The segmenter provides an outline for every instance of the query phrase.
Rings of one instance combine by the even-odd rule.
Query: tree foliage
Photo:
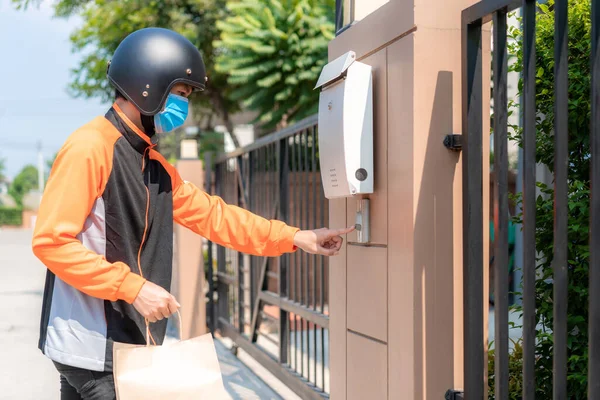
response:
[[[568,173],[568,280],[568,387],[569,399],[587,399],[588,345],[589,222],[590,168],[590,152],[589,141],[591,106],[590,96],[591,0],[571,0],[569,4],[568,73],[569,82],[568,95],[569,168]],[[539,253],[535,289],[537,335],[535,352],[536,382],[536,398],[551,398],[553,379],[553,270],[554,188],[538,182],[541,193],[536,202],[536,249]],[[550,0],[547,4],[539,4],[536,32],[536,128],[536,156],[537,161],[554,171],[554,13],[553,9],[554,1]],[[509,47],[509,53],[516,56],[517,60],[512,68],[521,73],[523,64],[523,31],[518,28],[511,28],[508,35],[515,40]],[[512,137],[522,146],[522,131],[520,127],[512,126]],[[512,371],[510,381],[522,381],[521,371]],[[511,365],[523,356],[521,352],[512,352]],[[518,85],[519,95],[523,94],[523,80]],[[516,222],[522,222],[522,214],[516,217]],[[521,386],[512,383],[511,388]],[[494,379],[492,371],[489,379]],[[518,105],[510,104],[513,109]],[[511,392],[511,396],[520,394]]]
[[[215,47],[221,49],[216,61],[216,70],[229,76],[227,82],[233,87],[232,100],[241,101],[244,107],[259,112],[258,120],[266,130],[277,126],[281,127],[317,112],[318,108],[318,91],[313,90],[321,70],[327,61],[327,45],[334,36],[334,0],[231,0],[226,5],[232,14],[224,20],[216,22],[221,34],[221,39],[215,42]]]
[[[236,146],[238,142],[234,134],[230,114],[238,110],[237,101],[230,100],[226,76],[214,68],[215,49],[212,44],[218,38],[219,32],[216,26],[217,21],[223,20],[227,14],[226,0],[135,0],[117,1],[95,0],[57,0],[54,4],[55,16],[65,18],[77,15],[83,20],[83,24],[74,30],[70,37],[73,50],[82,55],[79,65],[72,69],[72,80],[68,88],[72,95],[89,98],[94,97],[110,102],[113,98],[114,91],[106,78],[107,64],[120,42],[129,34],[137,30],[148,27],[161,27],[171,29],[178,32],[190,40],[202,53],[206,66],[209,79],[206,90],[193,95],[191,102],[198,125],[204,130],[212,131],[217,116],[221,119],[231,134]],[[26,8],[32,5],[39,4],[40,0],[12,0],[18,8]]]
[[[160,152],[170,163],[174,164],[180,157],[180,151],[181,141],[186,138],[184,132],[178,130],[170,133],[163,134],[160,140]],[[224,149],[224,133],[212,131],[206,132],[202,132],[202,140],[197,141],[198,153],[199,159],[204,160],[205,155],[207,152],[217,154],[223,153]]]
[[[0,158],[0,181],[5,180],[6,178],[5,174],[6,168],[6,163],[5,165],[6,160],[4,158]]]
[[[27,165],[22,169],[12,182],[9,188],[8,194],[13,198],[19,207],[23,207],[23,200],[24,196],[34,189],[38,188],[38,171],[36,167],[32,165]]]
[[[218,117],[225,125],[237,148],[239,142],[233,133],[232,114],[243,108],[259,112],[257,120],[266,129],[283,126],[317,112],[318,94],[314,87],[321,69],[327,61],[327,44],[334,36],[334,0],[131,0],[121,1],[91,0],[56,0],[54,4],[55,16],[65,18],[78,15],[84,23],[73,31],[70,38],[73,50],[82,56],[80,63],[72,69],[72,80],[68,88],[73,96],[94,97],[108,101],[112,100],[114,92],[106,78],[106,66],[119,43],[132,31],[152,26],[172,29],[184,35],[200,49],[205,61],[209,78],[207,90],[192,97],[193,113],[202,131],[213,132]],[[11,0],[19,9],[38,4],[42,0]]]

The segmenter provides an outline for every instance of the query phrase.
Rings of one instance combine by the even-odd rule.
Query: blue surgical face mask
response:
[[[177,128],[181,127],[184,123],[188,114],[188,99],[184,97],[170,93],[167,99],[165,107],[162,111],[154,116],[155,129],[156,133],[163,133],[170,132]]]

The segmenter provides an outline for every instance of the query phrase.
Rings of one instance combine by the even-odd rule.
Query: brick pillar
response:
[[[203,247],[203,238],[179,224],[175,224],[174,228],[175,238],[173,282],[172,291],[182,306],[181,311],[183,322],[183,339],[199,336],[207,332],[206,325],[206,306],[204,290],[205,285]],[[182,158],[176,162],[176,167],[182,179],[190,182],[202,189],[204,188],[204,173],[202,161],[198,159],[196,140],[183,140],[182,145]]]

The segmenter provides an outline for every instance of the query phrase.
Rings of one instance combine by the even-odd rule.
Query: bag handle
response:
[[[146,346],[150,346],[150,339],[151,339],[155,346],[156,344],[150,333],[150,327],[149,322],[147,318],[145,318],[146,330]],[[179,324],[179,335],[180,341],[183,336],[183,324],[180,312],[178,309],[176,312],[178,316]]]

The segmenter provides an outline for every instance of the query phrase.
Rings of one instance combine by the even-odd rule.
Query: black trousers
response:
[[[54,362],[56,368],[60,374],[61,394],[61,400],[115,400],[116,396],[113,376],[112,372],[97,372],[69,366]]]

